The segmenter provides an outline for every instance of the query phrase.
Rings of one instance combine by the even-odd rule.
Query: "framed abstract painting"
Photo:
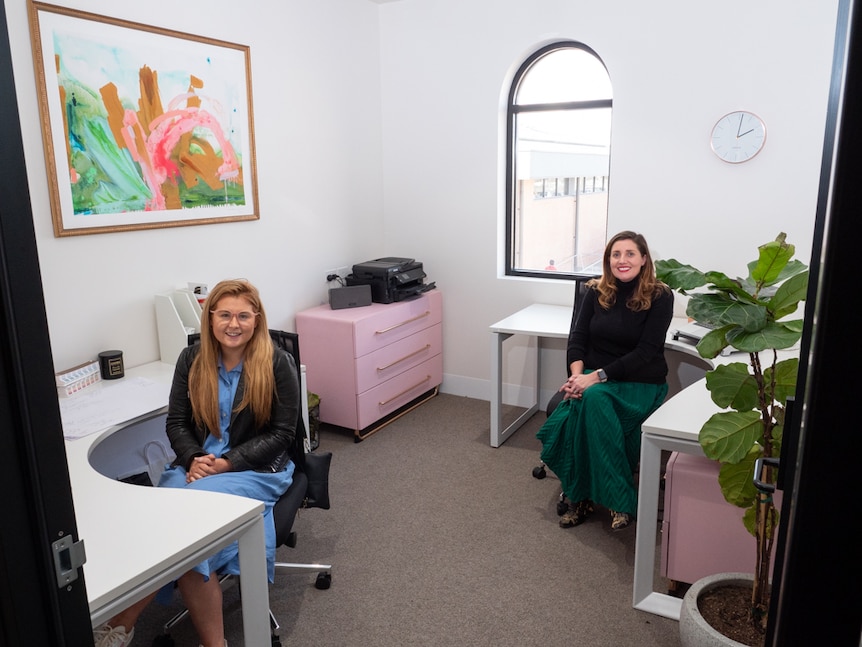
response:
[[[250,60],[249,47],[37,2],[29,1],[29,16],[55,237],[258,219]]]

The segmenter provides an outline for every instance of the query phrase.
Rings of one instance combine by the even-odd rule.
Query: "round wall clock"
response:
[[[750,160],[760,152],[766,140],[766,128],[764,122],[756,115],[747,111],[734,111],[720,118],[712,129],[711,146],[714,153],[722,160],[729,163],[740,163]]]

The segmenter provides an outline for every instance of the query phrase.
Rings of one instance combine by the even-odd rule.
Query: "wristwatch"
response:
[[[600,382],[605,383],[608,379],[607,375],[605,372],[603,368],[599,368],[596,372],[599,378]]]

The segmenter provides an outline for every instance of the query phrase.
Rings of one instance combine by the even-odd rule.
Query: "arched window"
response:
[[[506,241],[506,275],[512,275],[567,279],[600,274],[607,231],[612,94],[610,79],[604,64],[591,49],[577,42],[567,41],[545,46],[529,57],[515,75],[509,95],[507,136]]]

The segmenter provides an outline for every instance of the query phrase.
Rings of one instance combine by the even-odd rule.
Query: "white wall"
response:
[[[674,258],[706,268],[742,275],[757,246],[785,230],[805,262],[810,255],[831,64],[837,2],[800,3],[730,0],[719,5],[681,0],[578,2],[567,0],[435,0],[406,0],[382,7],[382,30],[385,231],[388,249],[419,258],[444,292],[444,389],[487,398],[489,324],[534,301],[571,304],[572,286],[499,278],[502,257],[504,106],[511,77],[524,58],[542,45],[558,39],[575,39],[592,47],[607,64],[614,92],[609,233],[630,228],[644,233],[656,258]],[[769,139],[758,158],[736,167],[719,161],[709,149],[710,128],[723,115],[738,108],[754,111],[766,121]],[[542,385],[556,386],[564,371],[563,343],[549,342]],[[523,373],[523,345],[512,339],[506,383],[532,383]],[[439,187],[455,187],[456,195],[435,190]]]
[[[572,303],[572,285],[500,278],[504,110],[507,87],[518,64],[539,46],[562,37],[578,40],[595,49],[607,66],[615,89],[609,231],[632,228],[646,234],[655,255],[740,274],[757,245],[785,230],[804,260],[808,260],[816,203],[837,0],[803,3],[733,0],[717,5],[678,0],[583,2],[567,0],[403,0],[378,4],[364,0],[257,0],[253,12],[223,0],[151,0],[143,5],[94,0],[57,0],[57,4],[251,45],[261,221],[57,239],[53,236],[24,0],[7,0],[6,7],[52,344],[57,369],[75,364],[107,348],[123,348],[129,367],[159,356],[151,296],[188,280],[214,282],[223,277],[246,276],[261,287],[273,326],[292,330],[295,312],[325,299],[324,270],[387,255],[416,257],[444,293],[444,391],[488,399],[489,324],[532,302]],[[709,151],[709,129],[723,113],[742,108],[754,111],[766,120],[769,140],[759,157],[738,167],[722,163]],[[548,344],[546,367],[552,381],[563,369],[562,344]],[[523,346],[515,343],[506,382],[521,384]]]
[[[145,3],[120,3],[109,0],[57,0],[54,4],[243,44],[250,45],[259,194],[260,221],[57,238],[53,234],[25,0],[5,0],[37,240],[55,366],[58,370],[81,362],[108,348],[123,349],[127,367],[159,359],[153,295],[189,281],[215,283],[222,278],[245,277],[261,288],[271,327],[294,330],[294,312],[321,303],[326,297],[326,269],[348,265],[376,254],[382,225],[382,200],[378,5],[360,0],[254,1],[254,9],[225,0],[192,1],[150,0]]]

